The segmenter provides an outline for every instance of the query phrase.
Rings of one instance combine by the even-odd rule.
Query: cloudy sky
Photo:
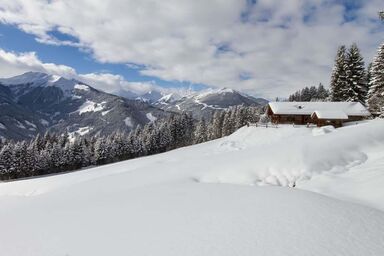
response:
[[[384,23],[378,20],[377,12],[384,8],[384,0],[207,0],[0,0],[0,77],[7,77],[27,71],[42,71],[82,80],[108,92],[120,92],[126,90],[144,91],[155,88],[171,90],[183,88],[201,89],[207,87],[227,87],[269,98],[284,96],[307,85],[328,84],[336,50],[339,45],[356,42],[363,52],[366,62],[370,62],[377,48],[384,40]]]

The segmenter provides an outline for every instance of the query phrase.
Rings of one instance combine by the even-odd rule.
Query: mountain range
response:
[[[0,79],[0,136],[7,138],[19,139],[30,138],[47,130],[60,133],[68,132],[71,136],[97,133],[106,134],[116,130],[128,130],[170,114],[143,101],[128,99],[103,92],[79,81],[67,79],[57,76],[34,72],[29,72],[22,75],[6,79]]]
[[[38,72],[29,72],[10,78],[0,79],[0,138],[22,139],[33,138],[36,134],[48,131],[60,133],[68,132],[70,136],[90,134],[108,134],[117,130],[132,130],[138,125],[142,125],[170,115],[172,113],[190,112],[195,118],[210,118],[215,110],[223,110],[234,105],[257,106],[266,104],[266,100],[250,96],[231,89],[212,89],[201,92],[196,92],[181,96],[177,94],[166,94],[156,91],[150,91],[141,95],[130,93],[124,97],[106,93],[80,81]]]
[[[224,88],[219,89],[210,89],[200,92],[190,93],[189,95],[181,96],[174,94],[168,94],[151,103],[155,106],[166,111],[179,112],[188,112],[192,114],[192,116],[198,119],[203,117],[209,119],[215,111],[224,110],[232,106],[240,105],[249,106],[262,106],[267,104],[267,100],[260,98],[255,98],[232,89]]]

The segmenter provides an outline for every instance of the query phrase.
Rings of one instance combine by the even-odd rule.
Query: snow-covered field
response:
[[[161,154],[66,174],[0,184],[0,254],[40,256],[63,255],[151,255],[182,256],[285,255],[303,256],[312,255],[384,255],[384,120],[375,120],[334,130],[330,127],[314,128],[283,126],[276,128],[245,127],[228,137],[202,144],[184,148]]]

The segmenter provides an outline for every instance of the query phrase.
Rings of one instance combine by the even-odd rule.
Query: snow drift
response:
[[[58,255],[214,255],[296,255],[384,255],[384,212],[373,208],[384,209],[383,169],[384,163],[384,120],[375,120],[338,129],[283,126],[276,128],[244,127],[231,136],[214,141],[169,152],[71,173],[47,177],[0,184],[0,251],[5,255],[29,255],[33,256]],[[304,190],[319,192],[328,196],[321,195]]]

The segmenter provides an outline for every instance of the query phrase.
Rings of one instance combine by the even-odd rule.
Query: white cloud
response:
[[[133,92],[137,94],[143,94],[151,90],[164,91],[167,89],[162,88],[152,81],[148,82],[130,82],[126,80],[120,75],[113,74],[107,73],[91,73],[87,74],[80,74],[78,79],[93,86],[99,89],[104,90],[108,87],[107,92],[125,95],[124,91],[125,92]]]
[[[24,72],[31,71],[46,72],[51,74],[60,75],[67,77],[73,77],[77,74],[73,68],[63,65],[59,65],[52,63],[44,63],[39,60],[35,52],[17,53],[7,52],[0,48],[0,67],[1,65],[0,74],[1,77],[9,77],[20,74]]]
[[[328,82],[336,48],[341,44],[358,43],[369,62],[381,40],[383,31],[375,20],[379,9],[382,8],[382,0],[355,1],[363,6],[352,14],[356,17],[346,22],[344,18],[346,9],[339,0],[315,0],[311,1],[299,0],[258,0],[256,5],[248,5],[246,0],[173,0],[161,1],[113,0],[109,1],[83,0],[49,1],[45,0],[0,0],[0,21],[17,25],[21,29],[36,36],[40,42],[55,44],[64,44],[89,49],[97,60],[103,62],[134,64],[140,65],[142,74],[155,76],[167,80],[186,81],[220,87],[229,87],[267,96],[283,96],[306,85]],[[48,34],[54,29],[77,38],[80,42],[61,42]],[[120,77],[112,77],[120,83]],[[247,79],[242,79],[242,74],[246,74]],[[225,47],[218,49],[220,45]]]
[[[97,89],[112,93],[124,95],[129,95],[128,92],[139,94],[144,93],[150,90],[168,91],[168,89],[163,89],[153,82],[130,82],[126,80],[122,76],[108,73],[99,73],[77,74],[73,68],[63,65],[59,65],[52,63],[43,63],[34,52],[19,53],[7,52],[0,48],[0,66],[2,67],[0,70],[0,77],[9,77],[21,74],[30,71],[42,72],[62,76],[69,79],[73,78],[88,84]],[[169,90],[175,90],[177,89],[170,88]]]

